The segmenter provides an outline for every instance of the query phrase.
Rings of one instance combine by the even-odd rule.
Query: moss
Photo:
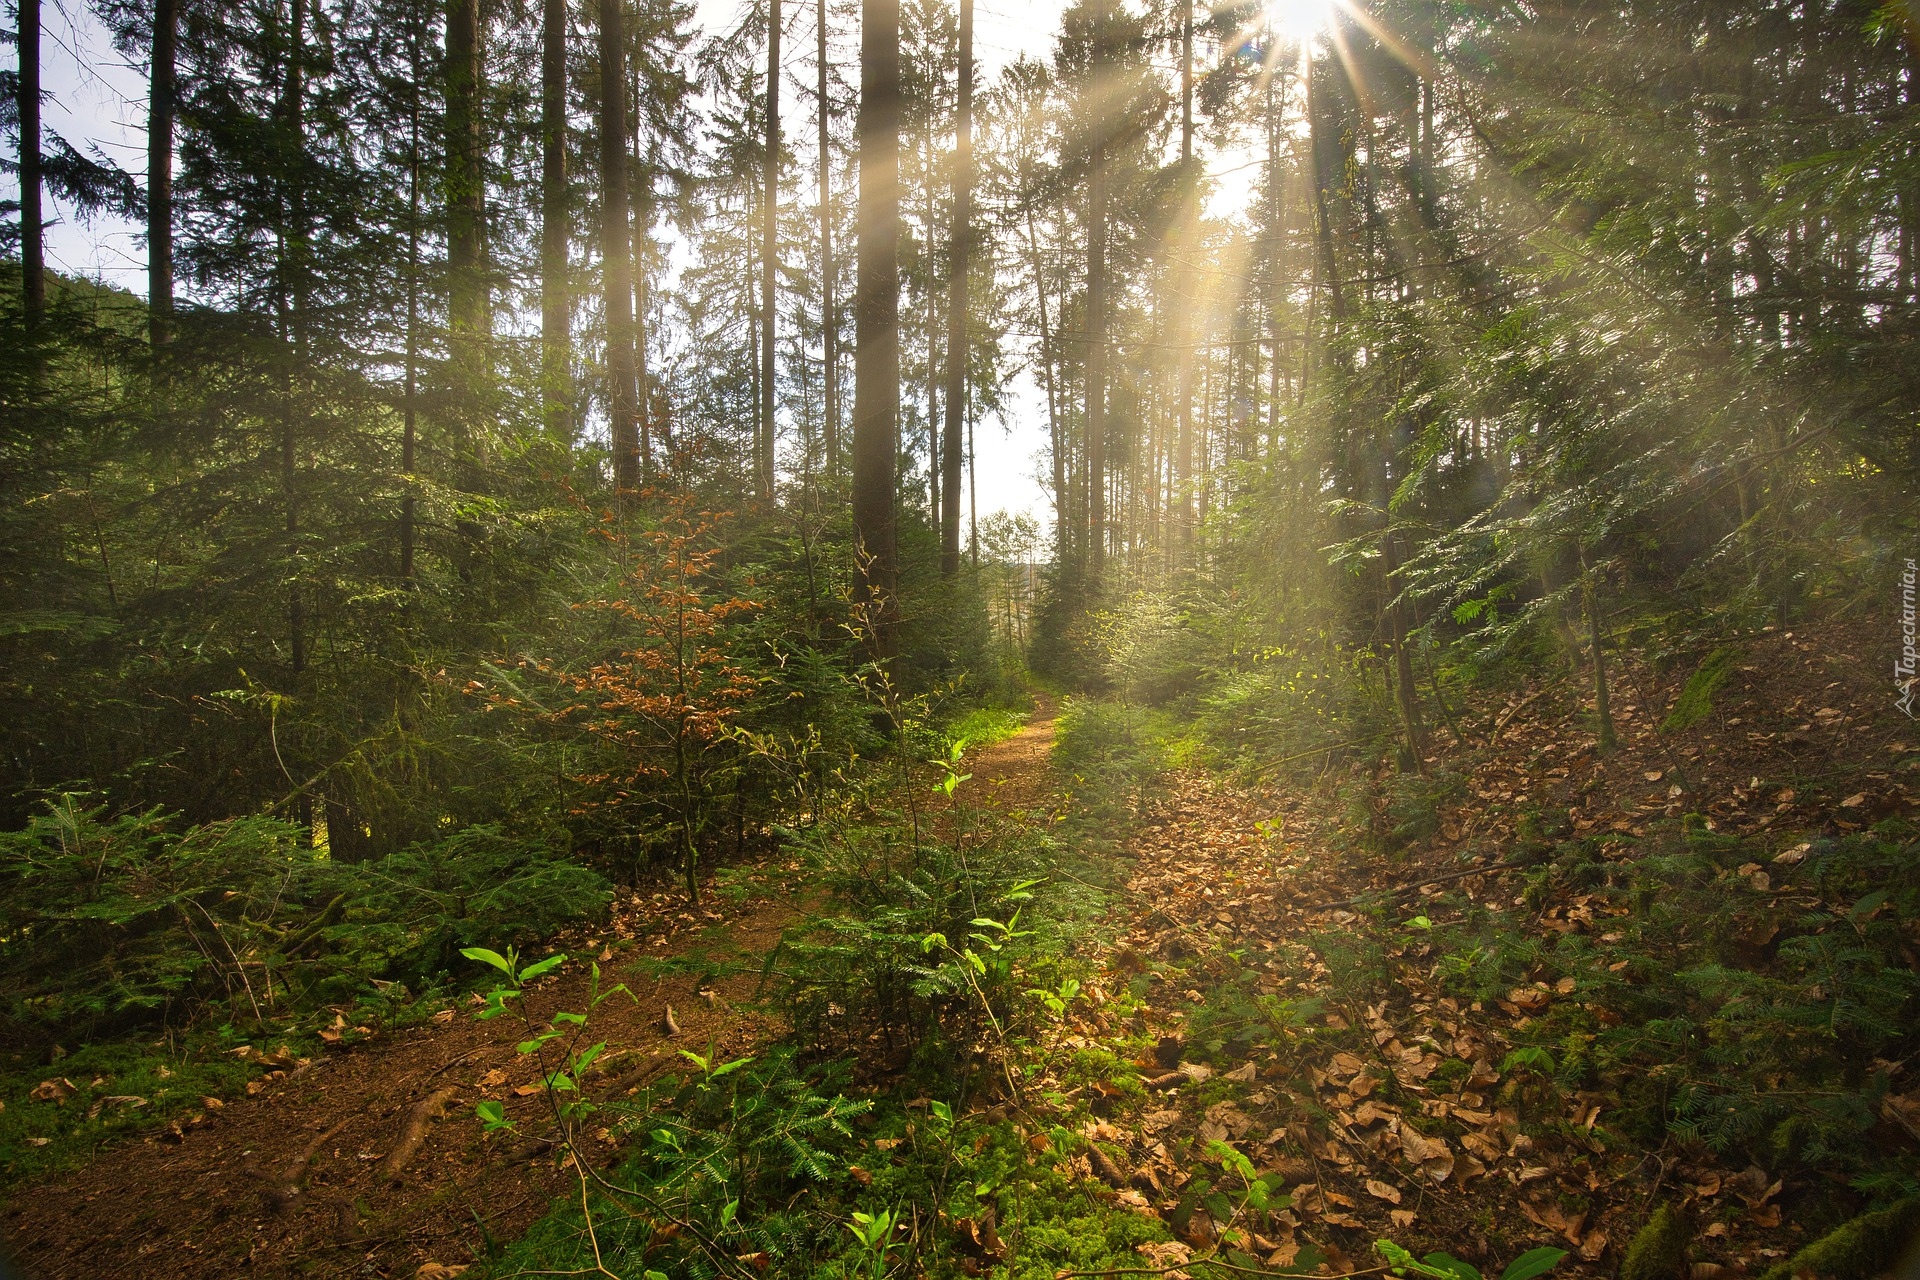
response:
[[[1788,1280],[1797,1275],[1813,1275],[1825,1280],[1865,1280],[1892,1270],[1907,1247],[1920,1241],[1920,1197],[1916,1195],[1885,1209],[1856,1217],[1766,1272],[1761,1280]]]
[[[1673,733],[1687,728],[1711,712],[1715,695],[1731,673],[1738,655],[1737,649],[1722,647],[1713,651],[1688,680],[1669,715],[1660,726],[1664,732]]]
[[[1670,1205],[1661,1205],[1634,1238],[1620,1270],[1619,1280],[1673,1280],[1686,1274],[1686,1252],[1690,1233],[1683,1216]]]

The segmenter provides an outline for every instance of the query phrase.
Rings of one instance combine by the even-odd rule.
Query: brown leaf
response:
[[[414,1280],[450,1280],[461,1275],[469,1269],[469,1264],[443,1264],[431,1261],[422,1264],[414,1274]]]
[[[1530,1221],[1557,1232],[1578,1248],[1583,1238],[1581,1232],[1586,1218],[1585,1210],[1570,1215],[1560,1207],[1556,1201],[1550,1199],[1538,1206],[1523,1200],[1520,1206],[1522,1212]]]
[[[63,1077],[46,1079],[34,1087],[29,1096],[34,1101],[51,1101],[62,1104],[77,1092],[77,1088],[71,1080]]]
[[[1418,1218],[1415,1211],[1407,1209],[1395,1209],[1390,1211],[1389,1215],[1395,1226],[1402,1229],[1410,1228]]]
[[[1408,1161],[1414,1165],[1423,1178],[1437,1184],[1445,1181],[1454,1171],[1455,1158],[1443,1140],[1432,1138],[1420,1133],[1410,1125],[1403,1124],[1399,1135],[1403,1154]]]
[[[862,1186],[870,1186],[873,1179],[872,1173],[857,1165],[851,1165],[847,1168],[849,1176]]]
[[[1402,1195],[1398,1188],[1376,1179],[1368,1179],[1365,1183],[1365,1188],[1370,1195],[1397,1205],[1401,1203]]]

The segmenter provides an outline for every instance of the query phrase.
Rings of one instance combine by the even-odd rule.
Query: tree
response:
[[[775,496],[776,400],[778,309],[778,238],[780,130],[779,116],[782,76],[780,62],[782,13],[780,0],[768,0],[767,58],[763,170],[761,278],[761,358],[757,478],[762,497],[771,503]]]
[[[600,156],[603,294],[608,415],[615,493],[623,509],[630,508],[641,483],[635,381],[627,187],[625,41],[622,0],[599,0],[600,107]]]
[[[861,93],[858,120],[859,167],[853,485],[852,505],[859,601],[878,610],[877,641],[883,652],[888,647],[895,585],[895,478],[899,417],[899,287],[898,234],[899,212],[900,20],[898,0],[862,0]]]
[[[30,330],[39,326],[46,308],[41,131],[40,0],[17,0],[17,30],[18,70],[16,78],[16,109],[19,133],[18,163],[22,276],[25,317]]]
[[[470,445],[482,457],[484,449],[477,399],[486,379],[491,330],[486,254],[486,180],[483,136],[484,42],[480,0],[448,0],[445,31],[447,256],[450,347],[456,394],[461,403]]]
[[[832,228],[833,222],[830,75],[827,38],[828,0],[816,0],[817,144],[819,155],[819,228],[821,263],[821,301],[823,340],[823,449],[828,477],[837,477],[840,459],[839,426],[839,338],[836,305],[836,272]]]
[[[174,298],[173,231],[173,182],[178,0],[154,0],[151,46],[147,192],[148,304],[150,342],[159,362],[172,337]]]
[[[570,435],[572,418],[570,333],[572,302],[569,271],[570,211],[567,184],[567,48],[568,14],[566,0],[542,0],[541,113],[541,275],[542,339],[541,382],[544,420],[548,431],[560,440]]]
[[[959,88],[953,168],[953,198],[947,353],[947,377],[944,434],[941,463],[945,501],[939,512],[941,540],[941,572],[948,577],[956,576],[960,568],[959,491],[962,455],[962,433],[967,411],[967,364],[970,347],[968,331],[968,283],[972,237],[972,202],[973,1],[960,0],[958,67]]]
[[[671,497],[659,523],[628,539],[621,558],[629,564],[619,594],[575,606],[615,617],[638,640],[614,654],[579,667],[530,658],[524,665],[555,681],[567,695],[556,706],[518,689],[495,695],[498,704],[531,709],[551,723],[578,729],[616,752],[612,764],[577,779],[601,793],[601,803],[619,807],[646,804],[650,778],[665,782],[665,791],[651,799],[664,813],[690,901],[699,902],[698,843],[707,823],[716,755],[725,753],[729,726],[759,684],[728,649],[731,621],[760,607],[757,602],[728,590],[721,574],[726,546],[717,538],[724,516],[699,510],[695,496],[682,492]]]

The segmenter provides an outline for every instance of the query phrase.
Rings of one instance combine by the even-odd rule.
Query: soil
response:
[[[464,1007],[412,1028],[376,1035],[262,1077],[256,1094],[209,1104],[203,1122],[116,1148],[86,1168],[16,1191],[0,1214],[0,1230],[33,1280],[152,1280],[157,1277],[415,1276],[428,1262],[455,1267],[481,1256],[488,1242],[515,1239],[576,1184],[576,1176],[533,1140],[551,1131],[535,1065],[515,1049],[525,1030],[516,1017],[477,1022]],[[759,963],[798,914],[784,878],[799,867],[777,860],[730,869],[729,883],[751,891],[732,902],[710,881],[697,908],[673,892],[622,895],[605,932],[562,941],[574,960],[527,992],[528,1008],[539,1018],[586,1005],[590,957],[599,955],[606,983],[625,982],[634,999],[610,998],[594,1012],[594,1038],[608,1041],[607,1068],[590,1086],[607,1092],[633,1088],[680,1062],[679,1049],[735,1058],[779,1031],[778,1020],[757,1004]],[[1026,728],[968,758],[970,799],[1012,810],[1038,807],[1045,795],[1054,706],[1043,695]],[[483,1097],[502,1101],[520,1134],[485,1137],[472,1111]],[[395,1178],[386,1176],[384,1163],[424,1104],[425,1138]],[[679,1031],[669,1036],[664,1024],[669,1007]]]

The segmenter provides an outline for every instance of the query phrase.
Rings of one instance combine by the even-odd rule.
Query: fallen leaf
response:
[[[507,1079],[507,1074],[503,1069],[495,1068],[485,1073],[477,1082],[476,1088],[492,1088],[504,1083]]]
[[[46,1079],[36,1085],[29,1095],[33,1101],[51,1101],[62,1104],[77,1092],[77,1088],[71,1080],[63,1077]]]
[[[541,1092],[545,1086],[540,1082],[536,1081],[514,1087],[512,1091],[514,1095],[523,1097],[532,1095]]]
[[[1423,1178],[1437,1184],[1445,1181],[1454,1171],[1455,1158],[1444,1141],[1426,1136],[1408,1125],[1403,1124],[1399,1135],[1403,1154],[1417,1169]]]
[[[428,1262],[421,1265],[414,1274],[416,1280],[450,1280],[461,1275],[469,1269],[469,1264],[443,1264],[436,1262]]]
[[[1578,1248],[1583,1238],[1581,1232],[1586,1218],[1585,1210],[1570,1215],[1554,1200],[1550,1199],[1538,1206],[1523,1200],[1520,1206],[1522,1212],[1530,1221],[1557,1232]]]
[[[1401,1203],[1402,1195],[1398,1188],[1391,1185],[1375,1179],[1368,1179],[1364,1185],[1369,1194],[1379,1199],[1388,1201],[1396,1205]]]
[[[433,1015],[432,1020],[434,1023],[444,1025],[452,1022],[455,1016],[455,1011],[449,1008],[439,1011]]]

